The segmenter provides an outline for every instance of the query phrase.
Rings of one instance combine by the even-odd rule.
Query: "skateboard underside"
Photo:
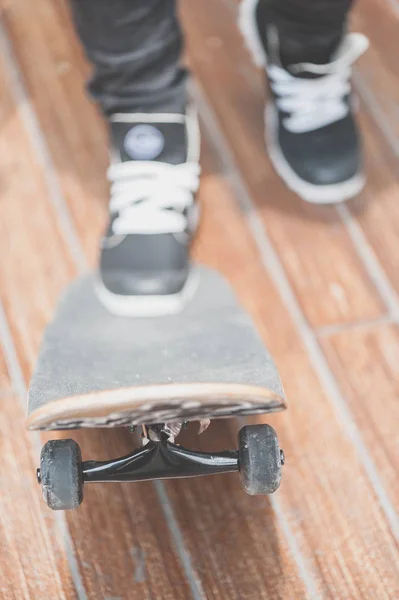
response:
[[[226,281],[217,272],[201,266],[199,270],[199,286],[193,298],[180,314],[148,318],[113,317],[102,307],[95,294],[95,275],[88,275],[74,282],[63,296],[54,319],[46,330],[38,362],[29,389],[28,424],[31,429],[59,429],[144,424],[237,416],[277,411],[285,408],[284,394],[277,370],[250,318],[240,306]]]

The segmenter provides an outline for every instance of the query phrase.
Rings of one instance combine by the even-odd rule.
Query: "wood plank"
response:
[[[374,93],[376,103],[389,126],[393,138],[399,139],[399,91],[397,83],[399,76],[399,67],[397,59],[399,48],[399,43],[397,34],[399,23],[399,7],[395,2],[376,0],[365,0],[355,4],[352,17],[353,28],[366,34],[370,40],[370,47],[367,53],[359,60],[356,69],[364,82]]]
[[[76,273],[62,240],[61,233],[56,217],[53,212],[51,203],[39,164],[27,138],[19,109],[10,93],[10,82],[1,62],[0,67],[0,90],[2,99],[0,117],[0,172],[2,185],[1,190],[0,215],[0,235],[1,255],[5,259],[0,261],[1,298],[10,324],[17,349],[17,354],[25,373],[29,373],[36,358],[37,348],[41,338],[43,327],[50,318],[55,300],[71,277]],[[51,295],[46,295],[45,291],[50,283]]]
[[[2,99],[2,111],[0,115],[0,159],[2,182],[2,200],[0,204],[0,253],[6,260],[0,261],[0,293],[26,383],[28,382],[37,351],[43,327],[51,316],[58,295],[73,275],[74,271],[67,249],[61,237],[40,168],[21,121],[18,107],[10,96],[8,80],[0,62],[0,88]],[[87,501],[80,510],[66,514],[82,577],[89,598],[130,597],[133,592],[137,597],[149,599],[155,594],[171,600],[187,598],[189,592],[182,570],[172,544],[159,501],[152,485],[139,486],[94,486],[87,491]],[[97,431],[81,440],[85,457],[114,456],[113,451],[125,453],[130,446],[128,438],[111,431],[109,436]],[[20,551],[24,544],[31,547],[37,535],[29,540],[23,526],[24,518],[14,501],[23,494],[23,479],[18,490],[14,472],[10,495],[3,499],[6,511],[14,525],[16,551]],[[57,573],[54,565],[56,559],[62,564],[61,551],[54,550],[55,561],[42,567],[48,583],[53,578],[60,591],[40,596],[49,598],[68,597],[70,584],[68,572]],[[34,462],[27,458],[22,460],[24,472],[29,470],[28,482],[32,483],[34,498],[27,497],[26,502],[43,510],[43,517],[38,520],[39,525],[44,519],[52,522],[52,514],[42,501],[40,491],[34,480]],[[4,441],[5,449],[11,452],[7,472],[17,467],[12,461],[20,441],[15,428],[8,425],[14,419],[13,412],[4,416],[4,428],[10,427],[12,440]],[[28,577],[32,569],[29,563],[30,554],[26,550],[28,558],[19,557]],[[33,507],[26,525],[29,536],[33,530],[34,512]],[[23,580],[16,583],[16,593],[23,590]],[[21,414],[16,421],[22,427],[23,418]],[[11,554],[10,559],[18,561],[18,557]]]
[[[399,441],[397,427],[399,420],[398,388],[399,376],[399,330],[397,325],[387,325],[376,328],[366,327],[343,332],[323,340],[323,345],[333,369],[339,381],[359,425],[363,429],[366,444],[375,449],[375,460],[381,477],[390,493],[395,508],[399,513],[399,483],[397,475],[399,470]]]
[[[275,174],[265,153],[263,134],[264,88],[264,75],[254,68],[235,25],[235,16],[230,3],[188,0],[184,4],[183,16],[188,35],[187,40],[190,61],[216,112],[224,133],[229,141],[246,183],[265,226],[278,252],[306,316],[314,327],[376,317],[384,311],[378,295],[357,256],[347,232],[341,223],[334,208],[306,204],[288,191]]]
[[[64,542],[57,524],[56,516],[49,513],[41,498],[36,481],[34,453],[31,443],[33,439],[26,433],[23,410],[20,400],[12,390],[3,354],[0,351],[0,452],[2,458],[0,462],[0,478],[2,490],[0,497],[0,562],[1,566],[0,589],[0,597],[5,600],[16,598],[32,599],[41,598],[55,598],[63,600],[76,598],[74,584],[71,577]]]
[[[362,31],[369,36],[371,43],[370,49],[359,62],[358,69],[362,79],[368,87],[371,100],[366,98],[369,110],[377,120],[383,119],[390,132],[381,133],[381,124],[377,125],[365,110],[362,122],[362,131],[366,141],[367,152],[369,157],[369,177],[367,206],[363,206],[357,201],[349,203],[350,210],[357,220],[396,291],[399,292],[399,260],[397,254],[397,242],[399,234],[399,208],[397,200],[399,192],[398,158],[385,136],[389,135],[392,145],[399,137],[399,114],[398,110],[399,96],[397,83],[399,75],[399,66],[396,59],[399,51],[399,43],[397,32],[399,21],[398,6],[393,2],[386,1],[381,3],[375,0],[364,0],[355,7],[353,17],[354,27]]]
[[[278,364],[289,401],[289,411],[267,419],[277,428],[287,459],[282,486],[276,497],[291,528],[322,598],[394,598],[399,592],[397,568],[392,561],[397,561],[397,547],[354,448],[343,432],[326,394],[321,388],[293,324],[262,265],[249,233],[235,207],[228,187],[216,178],[208,178],[201,184],[205,219],[197,248],[197,257],[225,273],[236,289],[241,300],[253,316],[262,335]],[[202,522],[218,522],[218,515],[209,515],[218,509],[198,501],[195,511],[196,519],[187,532],[186,544],[205,572],[210,566],[207,558],[211,548],[220,547],[221,541],[219,528],[208,530],[205,539]],[[255,507],[251,499],[240,497],[242,512],[257,510],[258,536],[273,526],[268,520],[270,511],[267,500],[257,498]],[[173,497],[180,508],[179,518],[184,528],[184,505],[192,506],[196,495],[190,488],[195,482],[170,484],[178,489]],[[210,496],[222,497],[228,484],[216,478]],[[212,552],[210,561],[217,560],[221,570],[228,573],[228,569],[219,551],[216,558]],[[246,586],[247,581],[244,577],[240,580],[242,597],[251,597]],[[370,445],[369,452],[377,458],[378,448]],[[273,592],[278,597],[278,579]],[[362,431],[367,438],[367,422]],[[228,487],[230,498],[234,488]]]
[[[58,4],[43,0],[33,3],[26,0],[18,0],[11,3],[3,2],[3,19],[10,33],[19,62],[24,66],[24,78],[36,111],[47,132],[47,141],[58,175],[61,189],[69,204],[74,223],[82,241],[83,248],[92,264],[96,260],[98,236],[104,227],[104,215],[101,203],[107,195],[107,184],[104,177],[97,177],[96,166],[99,160],[105,173],[107,162],[107,155],[105,141],[105,129],[98,113],[88,101],[85,91],[85,80],[88,70],[85,64],[84,74],[71,60],[71,28],[63,29],[62,15],[57,12]],[[68,147],[68,155],[64,155],[65,145],[59,140],[66,140]],[[75,52],[81,56],[81,50],[75,45]],[[86,202],[80,201],[83,194],[88,198]],[[85,181],[85,189],[81,188],[81,181]]]
[[[370,245],[393,287],[399,294],[399,257],[397,252],[399,232],[399,179],[397,163],[378,128],[369,115],[364,111],[360,120],[363,137],[367,148],[368,180],[367,188],[362,196],[348,203],[349,211],[356,220],[364,234],[366,244]]]

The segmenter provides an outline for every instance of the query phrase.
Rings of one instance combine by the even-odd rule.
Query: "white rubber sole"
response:
[[[274,105],[270,103],[265,110],[265,140],[269,156],[276,171],[288,188],[295,192],[304,200],[310,203],[321,204],[333,204],[343,202],[358,195],[365,186],[365,177],[363,173],[358,173],[348,180],[336,184],[324,185],[314,185],[301,178],[292,168],[285,158],[278,142],[278,122]],[[239,26],[246,45],[256,65],[260,68],[267,68],[267,59],[256,26],[255,12],[258,0],[242,0],[239,13]]]
[[[155,317],[176,314],[182,311],[188,302],[192,299],[199,284],[199,272],[193,267],[183,288],[178,294],[159,296],[125,296],[112,293],[105,287],[100,278],[97,279],[95,290],[98,298],[108,312],[116,316],[127,317]]]

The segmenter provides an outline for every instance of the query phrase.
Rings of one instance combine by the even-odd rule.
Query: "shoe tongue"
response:
[[[306,62],[290,65],[287,69],[292,75],[307,78],[315,78],[335,73],[346,67],[350,67],[365,51],[369,44],[368,40],[363,34],[350,34],[345,36],[341,43],[331,57],[331,60],[326,64],[315,64]]]
[[[111,122],[111,131],[112,143],[114,151],[122,162],[131,161],[150,161],[163,162],[175,165],[186,162],[187,158],[187,144],[186,119],[184,115],[172,114],[164,116],[133,114],[121,114],[113,115]]]

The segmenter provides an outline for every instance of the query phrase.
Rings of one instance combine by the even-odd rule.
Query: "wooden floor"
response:
[[[105,223],[107,199],[105,175],[107,148],[104,124],[83,90],[89,70],[74,34],[65,0],[1,0],[0,47],[0,331],[2,351],[0,355],[0,598],[35,599],[241,600],[364,599],[399,599],[399,432],[399,108],[399,0],[360,0],[353,17],[354,27],[371,36],[371,48],[358,64],[355,74],[370,183],[357,200],[337,208],[312,206],[300,201],[278,180],[264,151],[262,116],[264,101],[263,76],[252,65],[235,26],[237,3],[233,0],[182,0],[182,16],[186,30],[189,59],[196,76],[192,91],[200,107],[204,139],[202,191],[203,225],[195,251],[196,258],[223,271],[254,318],[279,367],[290,403],[289,412],[268,419],[277,429],[287,457],[282,487],[272,499],[246,497],[235,475],[176,482],[89,486],[81,509],[67,514],[52,513],[43,503],[34,473],[42,438],[24,431],[24,406],[26,390],[44,328],[65,285],[79,272],[96,262],[99,235]],[[85,457],[110,457],[126,451],[129,439],[119,431],[77,433]],[[202,447],[230,447],[236,443],[233,427],[215,424],[199,442]]]

